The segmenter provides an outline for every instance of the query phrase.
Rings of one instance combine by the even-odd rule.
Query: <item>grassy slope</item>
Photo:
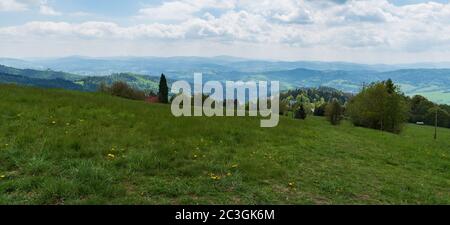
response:
[[[408,125],[404,133],[397,135],[361,128],[354,127],[347,123],[336,127],[331,126],[321,118],[308,118],[305,122],[283,118],[277,128],[266,129],[260,128],[258,118],[174,118],[166,105],[153,105],[121,99],[94,93],[82,93],[57,90],[47,90],[0,85],[0,175],[5,175],[0,181],[0,204],[32,203],[43,204],[119,203],[184,204],[206,203],[221,204],[237,203],[244,204],[290,204],[371,203],[450,203],[450,129],[439,129],[439,141],[432,140],[433,128]],[[116,158],[107,157],[112,153]]]

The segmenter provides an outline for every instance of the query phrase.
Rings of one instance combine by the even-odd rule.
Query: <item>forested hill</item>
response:
[[[126,82],[135,88],[147,91],[157,91],[158,86],[158,77],[149,76],[130,73],[117,73],[106,76],[83,76],[64,72],[48,70],[43,71],[31,69],[19,69],[0,65],[0,83],[10,83],[29,86],[33,86],[47,88],[59,88],[73,90],[96,91],[99,85],[102,83],[109,85],[117,81],[122,81]]]

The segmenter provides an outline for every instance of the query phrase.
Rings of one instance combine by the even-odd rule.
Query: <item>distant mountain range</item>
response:
[[[327,86],[347,92],[358,92],[363,84],[390,78],[400,85],[403,91],[409,95],[420,94],[438,103],[450,103],[450,63],[431,63],[388,65],[381,64],[377,65],[371,65],[341,62],[332,62],[298,61],[293,62],[261,60],[253,60],[224,56],[213,57],[209,58],[203,57],[171,57],[167,58],[155,57],[122,57],[96,58],[73,56],[74,57],[38,59],[16,59],[0,58],[0,63],[10,67],[0,67],[0,73],[15,75],[36,79],[60,79],[69,81],[82,87],[83,90],[92,90],[101,82],[109,83],[116,80],[124,80],[141,89],[156,90],[159,76],[162,72],[171,80],[185,79],[191,81],[194,72],[202,72],[204,80],[280,80],[282,89],[290,89],[300,87],[310,87]]]

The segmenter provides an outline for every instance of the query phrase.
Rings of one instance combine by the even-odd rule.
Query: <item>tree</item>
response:
[[[335,99],[330,103],[328,104],[325,110],[325,115],[332,125],[338,125],[342,119],[343,117],[343,109],[339,102]]]
[[[426,119],[428,118],[427,117],[428,111],[434,107],[434,103],[430,101],[424,97],[419,95],[414,95],[410,101],[410,108],[411,106],[410,112],[410,116],[409,121],[413,123],[420,122],[424,122],[429,125],[433,125],[434,123],[434,116],[431,121]]]
[[[307,113],[304,106],[302,105],[300,105],[297,109],[294,114],[294,118],[297,119],[302,119],[302,120],[306,119]]]
[[[102,93],[110,93],[110,89],[103,80],[98,87],[98,91]]]
[[[320,105],[315,107],[314,112],[314,116],[325,116],[325,114],[326,108],[328,104],[324,103]]]
[[[168,103],[168,88],[166,79],[164,74],[161,74],[159,85],[159,90],[158,94],[159,102],[162,103]]]
[[[376,82],[364,87],[361,92],[352,98],[348,104],[346,111],[355,125],[397,133],[401,131],[403,123],[407,120],[408,114],[408,107],[405,98],[396,86],[387,82]]]
[[[389,94],[393,94],[397,89],[399,87],[396,87],[391,79],[389,79],[384,82],[384,83]]]
[[[289,102],[286,100],[281,100],[279,103],[279,114],[282,115],[287,115],[289,108]]]

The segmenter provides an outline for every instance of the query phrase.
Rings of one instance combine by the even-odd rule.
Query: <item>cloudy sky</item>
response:
[[[148,0],[0,0],[0,57],[50,57],[76,55],[93,56],[170,56],[189,55],[204,56],[227,55],[254,58],[285,60],[306,60],[345,61],[371,63],[389,63],[450,61],[450,0],[264,0],[172,0],[168,1]]]

